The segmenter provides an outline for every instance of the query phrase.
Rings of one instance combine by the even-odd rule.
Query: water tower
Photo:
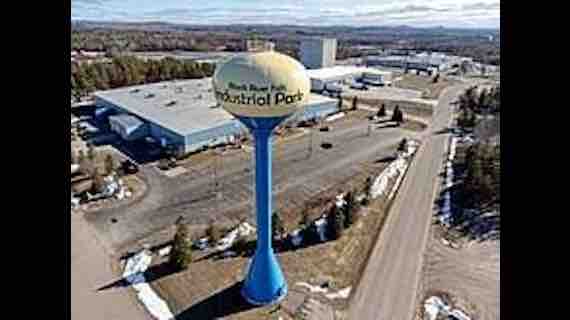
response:
[[[251,262],[241,293],[249,303],[257,305],[273,304],[284,298],[287,293],[287,285],[280,267],[272,248],[271,219],[272,211],[272,153],[271,136],[276,127],[306,103],[310,90],[310,81],[303,66],[299,62],[288,56],[275,52],[263,52],[235,56],[217,68],[213,78],[213,82],[216,98],[223,108],[242,122],[251,132],[255,140],[255,201],[257,228],[257,245],[255,254]]]

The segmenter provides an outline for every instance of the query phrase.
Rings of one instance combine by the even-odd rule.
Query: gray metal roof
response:
[[[127,111],[145,120],[155,123],[180,135],[184,136],[194,132],[203,130],[224,124],[233,120],[233,116],[217,105],[213,91],[211,77],[202,79],[180,80],[155,83],[95,92],[95,97],[103,100]],[[318,104],[328,101],[337,101],[327,97],[311,94],[308,105]]]

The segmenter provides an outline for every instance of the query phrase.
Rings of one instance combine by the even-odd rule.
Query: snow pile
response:
[[[406,148],[403,152],[398,153],[397,158],[374,180],[371,188],[370,197],[373,199],[378,197],[385,193],[389,182],[392,178],[398,177],[388,197],[389,199],[393,197],[403,177],[403,173],[407,170],[408,164],[408,160],[417,150],[419,144],[415,141],[408,141]]]
[[[299,246],[302,242],[303,238],[300,229],[296,229],[292,231],[290,237],[291,240],[291,244],[295,247]]]
[[[325,119],[326,122],[330,122],[341,118],[345,116],[345,114],[344,112],[340,112],[333,115],[329,116],[326,118]]]
[[[458,309],[454,309],[452,310],[450,306],[443,302],[442,299],[436,296],[432,296],[425,301],[424,306],[424,320],[436,320],[440,312],[443,314],[446,319],[461,320],[472,320],[464,312]]]
[[[326,229],[327,225],[326,215],[323,215],[322,217],[314,221],[314,224],[316,227],[317,232],[319,236],[321,242],[325,242],[327,240],[325,236]]]
[[[454,178],[453,163],[456,154],[457,138],[452,135],[451,139],[448,156],[445,163],[445,175],[444,188],[448,189],[452,187]],[[447,226],[449,226],[451,218],[451,195],[449,190],[446,190],[443,196],[443,202],[439,218],[440,222]]]
[[[345,206],[343,205],[346,205],[346,201],[344,200],[344,196],[346,196],[342,193],[338,195],[337,194],[335,204],[337,208],[341,208]]]
[[[123,274],[123,278],[130,283],[137,293],[137,297],[154,318],[161,320],[169,320],[174,319],[174,315],[173,315],[165,301],[163,300],[157,295],[146,281],[144,277],[144,273],[149,266],[153,257],[144,250],[127,260]]]
[[[376,198],[382,195],[386,190],[388,186],[389,180],[392,179],[404,171],[407,166],[406,160],[403,158],[399,158],[392,162],[374,181],[371,190],[371,198]]]
[[[332,293],[328,293],[328,289],[320,286],[314,286],[309,284],[305,282],[297,282],[296,285],[304,287],[308,289],[310,293],[323,293],[326,298],[331,300],[340,298],[343,299],[349,298],[348,297],[351,291],[351,287],[348,287]]]
[[[332,300],[332,299],[336,299],[339,298],[344,299],[348,298],[349,295],[351,291],[351,287],[346,287],[348,288],[342,289],[340,290],[335,293],[325,294],[325,297]]]
[[[216,247],[216,251],[223,251],[229,249],[238,238],[238,237],[242,237],[247,236],[252,233],[255,232],[255,228],[246,222],[242,222],[244,223],[239,224],[235,229],[230,232],[224,237],[218,241],[218,245]]]
[[[424,319],[429,320],[435,320],[440,312],[442,311],[446,313],[449,312],[450,307],[445,304],[440,298],[436,296],[432,296],[425,301],[424,306],[425,316],[424,314]]]
[[[72,195],[71,200],[71,208],[73,209],[78,208],[80,203],[80,199],[76,197],[73,197]]]
[[[313,286],[305,282],[297,282],[296,284],[297,286],[301,286],[306,288],[312,293],[326,293],[328,290],[319,286]]]
[[[171,250],[172,250],[172,246],[168,246],[166,247],[165,247],[161,249],[160,249],[158,253],[160,257],[164,257],[170,254]]]

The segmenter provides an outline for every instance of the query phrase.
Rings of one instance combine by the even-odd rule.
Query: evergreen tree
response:
[[[209,239],[210,239],[211,243],[216,243],[220,240],[221,236],[221,231],[217,225],[213,222],[211,222],[206,231],[206,234]]]
[[[335,210],[333,225],[333,231],[332,238],[335,239],[339,239],[342,235],[344,231],[346,223],[345,221],[346,219],[343,210]]]
[[[404,121],[403,114],[398,105],[396,105],[393,112],[392,116],[391,121],[394,121],[398,123],[398,125]]]
[[[95,193],[99,193],[103,191],[105,187],[105,183],[103,175],[100,172],[100,170],[95,169],[92,177],[93,179],[92,192]]]
[[[345,199],[346,203],[344,207],[344,218],[345,228],[347,228],[351,225],[356,222],[357,216],[358,205],[355,198],[355,193],[351,191],[350,191],[345,195]]]
[[[88,146],[87,156],[89,160],[94,161],[96,158],[96,152],[95,148],[91,145]]]
[[[311,223],[309,212],[308,208],[304,208],[301,214],[301,220],[298,224],[302,227],[300,228],[304,228],[308,227]]]
[[[406,149],[407,144],[407,140],[406,138],[402,138],[402,139],[399,144],[397,150],[400,151],[405,151]]]
[[[274,239],[278,239],[280,240],[282,236],[285,232],[285,230],[283,222],[278,211],[274,211],[272,215],[272,221],[271,225],[272,229],[272,238]]]
[[[386,109],[385,104],[382,104],[379,110],[378,109],[377,115],[378,117],[382,117],[386,116]]]
[[[173,243],[169,257],[169,261],[172,267],[177,270],[182,270],[187,268],[192,261],[192,243],[190,239],[188,230],[186,226],[181,223],[177,223],[176,227],[176,231]]]
[[[352,110],[357,110],[358,104],[358,97],[356,96],[355,95],[352,101]]]
[[[364,204],[366,205],[369,201],[370,195],[372,191],[373,182],[372,177],[370,177],[370,176],[366,178],[364,185],[363,192],[365,195],[365,197],[363,203]],[[365,200],[365,204],[364,202]]]
[[[116,168],[115,165],[115,163],[113,157],[109,154],[107,154],[104,161],[105,171],[108,174],[110,174],[114,172]]]

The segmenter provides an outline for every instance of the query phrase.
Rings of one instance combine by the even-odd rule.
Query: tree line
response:
[[[500,84],[499,86],[493,87],[488,90],[485,88],[479,92],[476,87],[469,87],[463,94],[459,96],[458,102],[460,113],[457,121],[458,126],[462,128],[473,128],[476,124],[477,115],[486,114],[491,114],[496,115],[500,113],[500,107],[501,103],[500,94]]]
[[[500,204],[500,147],[494,144],[481,142],[471,146],[467,149],[465,161],[466,165],[466,171],[464,181],[463,180],[465,198],[464,203],[468,208],[497,208]]]
[[[96,90],[104,90],[127,86],[177,79],[194,79],[212,76],[215,69],[214,64],[204,63],[198,63],[187,60],[179,60],[168,57],[160,60],[150,60],[146,61],[132,56],[122,56],[113,58],[110,62],[78,63],[73,63],[71,70],[71,98],[79,101],[82,97],[87,96]]]

